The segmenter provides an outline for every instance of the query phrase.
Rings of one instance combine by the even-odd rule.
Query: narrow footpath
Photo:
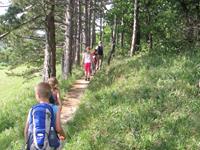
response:
[[[61,112],[61,122],[64,124],[68,122],[69,120],[73,118],[73,116],[77,109],[80,103],[80,100],[83,94],[89,83],[89,81],[85,81],[84,77],[80,78],[82,79],[76,80],[76,81],[72,86],[68,92],[63,99],[62,111]]]

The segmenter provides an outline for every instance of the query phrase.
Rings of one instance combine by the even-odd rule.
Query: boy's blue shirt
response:
[[[53,109],[54,115],[55,121],[56,119],[56,114],[58,111],[58,106],[54,104],[50,104],[50,105]]]

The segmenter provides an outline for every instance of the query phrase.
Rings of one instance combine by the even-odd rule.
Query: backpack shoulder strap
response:
[[[51,127],[55,127],[55,119],[53,110],[52,106],[48,105],[50,104],[43,103],[39,103],[41,104],[34,105],[31,110],[31,116],[33,111],[33,110],[37,108],[45,108],[49,110],[51,114]]]

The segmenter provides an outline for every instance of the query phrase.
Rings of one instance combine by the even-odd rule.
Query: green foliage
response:
[[[118,150],[125,149],[200,149],[199,142],[200,138],[199,131],[199,110],[200,106],[199,99],[199,90],[196,86],[200,74],[199,65],[200,63],[199,58],[200,54],[199,51],[192,54],[184,53],[179,55],[158,53],[142,53],[134,58],[128,59],[115,60],[112,65],[104,69],[96,75],[83,98],[82,103],[73,120],[66,126],[69,137],[68,142],[63,149],[74,150],[72,149],[83,150],[98,150],[103,149],[107,150],[114,149]]]
[[[0,21],[1,27],[3,26],[4,28],[2,29],[6,30],[10,29],[19,25],[23,19],[22,17],[17,17],[17,14],[19,14],[23,12],[23,11],[19,6],[15,5],[14,6],[10,6],[7,11],[5,15],[0,16]],[[1,31],[0,33],[2,33]]]
[[[34,102],[34,99],[33,86],[38,82],[39,78],[37,77],[33,78],[30,82],[22,77],[16,76],[9,76],[5,73],[9,73],[8,72],[7,68],[3,68],[0,72],[1,79],[0,84],[0,89],[1,101],[0,108],[1,106],[0,113],[0,141],[1,149],[20,149],[20,146],[22,146],[23,140],[22,141],[23,135],[23,130],[27,113],[29,109]],[[21,67],[14,70],[12,72],[19,73],[26,70],[26,68],[25,67]]]

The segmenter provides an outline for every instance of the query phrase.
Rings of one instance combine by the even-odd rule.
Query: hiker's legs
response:
[[[93,61],[91,66],[92,70],[91,68],[92,72],[91,72],[93,76],[95,73],[95,68],[96,70],[95,65],[95,63]]]
[[[87,64],[88,63],[84,64],[84,70],[85,76],[85,80],[87,80]]]
[[[99,55],[97,55],[96,68],[97,71],[99,68],[98,69],[99,65]]]
[[[99,55],[99,61],[98,68],[101,69],[103,60],[103,55]]]
[[[91,73],[91,63],[86,63],[85,66],[85,75],[86,79],[89,78],[90,78],[90,73],[91,75],[90,71]]]
[[[87,74],[88,79],[90,79],[91,71],[91,63],[88,63],[88,67]]]

